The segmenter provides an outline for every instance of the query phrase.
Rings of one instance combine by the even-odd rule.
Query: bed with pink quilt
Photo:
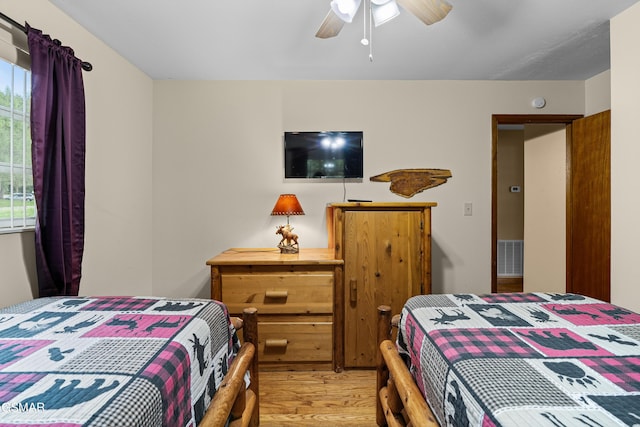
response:
[[[396,346],[399,354],[438,424],[445,426],[506,426],[557,427],[582,426],[586,427],[640,425],[640,315],[627,309],[576,294],[510,293],[481,295],[465,294],[422,295],[408,299],[400,316]]]
[[[170,299],[151,297],[62,297],[58,298],[43,298],[0,309],[0,427],[33,425],[64,426],[195,426],[200,422],[238,350],[239,344],[225,306],[219,302],[201,299]]]

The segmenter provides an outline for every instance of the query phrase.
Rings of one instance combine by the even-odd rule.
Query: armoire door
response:
[[[344,212],[344,267],[345,293],[344,297],[345,315],[345,367],[374,367],[376,362],[377,343],[376,328],[377,321],[376,309],[380,304],[390,305],[393,313],[400,313],[403,305],[409,297],[421,293],[424,263],[422,250],[424,235],[423,212],[415,210],[361,210],[348,211]]]

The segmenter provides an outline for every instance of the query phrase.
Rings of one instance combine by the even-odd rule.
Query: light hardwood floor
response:
[[[523,292],[523,280],[520,276],[520,278],[505,278],[507,279],[500,278],[498,279],[497,288],[497,292],[501,293],[504,292]]]
[[[260,371],[260,425],[264,427],[310,426],[337,427],[371,427],[376,426],[375,420],[376,370],[348,370],[341,373],[330,371],[300,371],[270,372]]]

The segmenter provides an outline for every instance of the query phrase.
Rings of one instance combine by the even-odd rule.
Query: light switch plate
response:
[[[465,202],[464,205],[464,216],[472,216],[473,212],[472,202]]]

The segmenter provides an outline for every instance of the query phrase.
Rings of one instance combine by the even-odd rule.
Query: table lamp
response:
[[[278,245],[281,253],[299,253],[298,238],[297,234],[292,232],[293,228],[289,223],[289,215],[304,215],[304,212],[297,198],[294,194],[281,194],[272,210],[271,215],[287,215],[287,225],[276,226],[276,234],[280,234],[282,238]]]

